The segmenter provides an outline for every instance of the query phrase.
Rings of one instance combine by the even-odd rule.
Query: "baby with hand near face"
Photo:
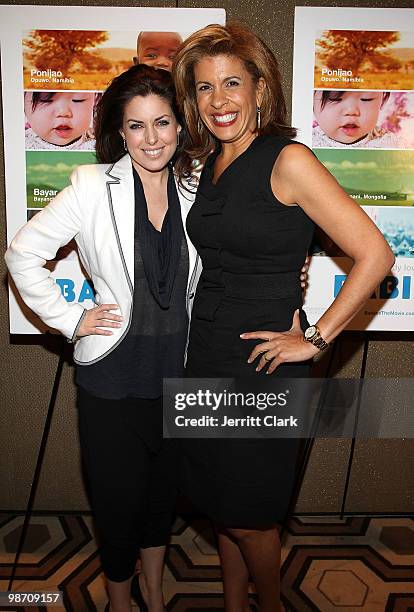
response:
[[[95,141],[92,134],[93,116],[96,97],[95,92],[24,92],[24,107],[26,119],[28,126],[25,132],[25,149],[47,149],[60,150],[64,149],[95,150]]]

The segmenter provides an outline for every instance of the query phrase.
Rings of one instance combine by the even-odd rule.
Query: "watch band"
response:
[[[329,345],[319,334],[319,337],[312,341],[311,341],[313,345],[317,347],[318,349],[322,351],[327,349]]]

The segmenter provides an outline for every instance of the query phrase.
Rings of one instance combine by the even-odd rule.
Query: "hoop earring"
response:
[[[123,146],[125,151],[129,151],[128,150],[125,137],[123,137]]]
[[[257,128],[259,132],[261,128],[261,109],[259,105],[256,110],[257,116]]]
[[[180,132],[177,132],[177,149],[180,145]]]

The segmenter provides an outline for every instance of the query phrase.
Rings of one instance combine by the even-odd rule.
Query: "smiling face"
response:
[[[203,57],[194,67],[194,75],[198,108],[201,119],[212,134],[223,143],[247,144],[255,137],[257,128],[257,107],[260,106],[265,85],[264,79],[260,78],[257,84],[253,81],[252,77],[245,67],[243,62],[237,56],[219,55]]]
[[[320,127],[329,138],[344,144],[351,144],[363,138],[375,128],[384,98],[383,92],[377,91],[352,92],[332,91],[324,106],[322,102],[322,92],[318,91],[314,93],[314,115]]]
[[[181,36],[175,32],[141,32],[138,38],[137,45],[137,53],[136,63],[140,63],[159,68],[171,71],[172,67],[173,61],[182,42]]]
[[[68,145],[80,138],[92,124],[95,99],[95,93],[74,92],[66,93],[44,92],[40,93],[37,100],[33,101],[33,94],[28,91],[25,95],[25,112],[27,120],[34,132],[41,138],[49,143],[60,146]]]
[[[126,141],[127,148],[136,169],[140,174],[147,172],[153,173],[164,170],[174,154],[177,146],[177,135],[182,127],[178,124],[170,105],[166,100],[154,94],[146,96],[135,96],[125,106],[122,125],[121,135]]]

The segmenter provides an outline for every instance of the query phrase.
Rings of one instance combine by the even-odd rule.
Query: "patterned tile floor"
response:
[[[414,518],[372,518],[356,517],[340,519],[317,517],[301,517],[290,520],[283,548],[282,589],[283,600],[292,612],[353,612],[414,612]],[[90,517],[83,515],[62,514],[57,516],[34,516],[31,521],[27,543],[21,560],[13,590],[34,591],[64,591],[65,609],[71,612],[103,611],[106,601],[106,595]],[[165,592],[168,610],[172,612],[203,612],[223,610],[222,587],[214,539],[209,523],[201,519],[186,520],[180,516],[175,523],[167,560],[165,576]],[[0,514],[0,591],[6,590],[10,568],[23,520],[22,516]],[[46,611],[63,609],[55,607],[6,608],[0,606],[0,610]]]

